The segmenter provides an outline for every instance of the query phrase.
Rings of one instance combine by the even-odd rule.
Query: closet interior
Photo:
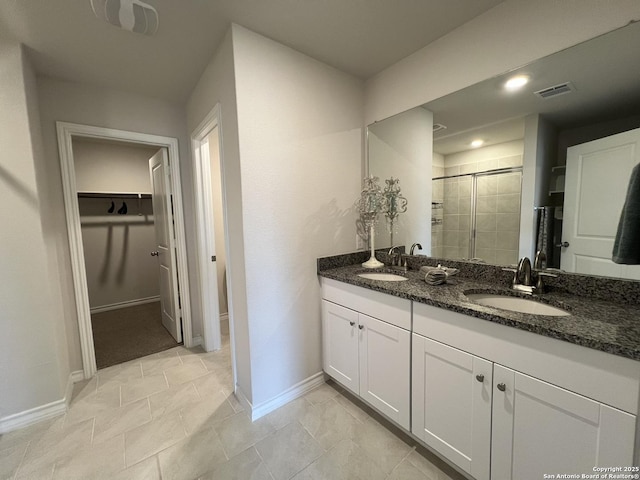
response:
[[[160,270],[157,254],[149,159],[158,151],[157,147],[122,142],[73,139],[74,161],[87,283],[97,367],[103,368],[171,348],[178,344],[162,324],[160,301]]]

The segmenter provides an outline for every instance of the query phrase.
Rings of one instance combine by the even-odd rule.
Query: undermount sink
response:
[[[400,275],[390,273],[380,272],[371,272],[369,273],[364,273],[358,274],[359,277],[372,280],[385,281],[405,281],[409,279]]]
[[[568,316],[570,313],[559,308],[532,300],[508,295],[480,293],[470,293],[464,295],[470,300],[478,304],[491,307],[523,313],[538,315],[555,316]]]

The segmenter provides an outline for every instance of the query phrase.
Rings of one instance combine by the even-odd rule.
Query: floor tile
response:
[[[127,467],[132,465],[167,448],[183,439],[186,435],[180,416],[176,413],[157,418],[146,424],[131,430],[125,433],[125,457]]]
[[[274,432],[275,428],[264,418],[252,422],[245,413],[238,413],[214,426],[219,435],[226,454],[230,458],[246,449]]]
[[[129,383],[133,380],[137,380],[142,378],[142,369],[139,361],[125,365],[117,365],[103,369],[98,371],[97,376],[97,389],[100,390],[110,386]]]
[[[90,419],[101,413],[106,411],[118,409],[121,401],[120,394],[120,385],[111,385],[100,390],[96,390],[85,396],[79,397],[71,402],[65,420],[65,425],[72,425],[76,423]]]
[[[408,461],[417,468],[430,479],[437,480],[465,480],[464,476],[445,463],[444,461],[437,457],[432,453],[426,450],[424,447],[419,446],[413,451],[412,451],[406,459]]]
[[[370,459],[374,459],[386,473],[390,473],[400,462],[405,456],[409,454],[412,448],[379,423],[373,419],[369,419],[367,422],[357,425],[353,439],[362,449]]]
[[[186,405],[199,400],[200,396],[192,382],[174,386],[150,396],[149,401],[151,409],[151,414],[153,418],[166,414],[178,411]]]
[[[191,480],[197,478],[218,465],[227,461],[219,438],[214,428],[199,431],[185,438],[179,442],[160,452],[158,456],[160,465],[162,480]]]
[[[142,371],[144,376],[162,374],[166,369],[181,365],[182,363],[178,355],[176,354],[166,357],[156,357],[158,356],[144,357],[141,361]]]
[[[108,410],[96,416],[93,438],[93,443],[99,443],[116,436],[151,421],[151,416],[148,399],[142,399],[123,406],[115,410]]]
[[[323,447],[324,449],[328,450],[338,442],[346,438],[353,438],[356,434],[358,425],[362,425],[352,416],[333,398],[325,402],[314,405],[305,413],[299,421]]]
[[[323,455],[300,473],[293,477],[294,480],[384,480],[387,475],[377,463],[368,457],[365,453],[359,446],[349,439],[345,439]]]
[[[0,450],[21,445],[24,447],[30,442],[39,440],[48,430],[55,423],[60,424],[60,416],[42,421],[32,425],[0,435]]]
[[[93,419],[84,421],[66,428],[60,428],[64,420],[60,418],[59,423],[54,422],[43,436],[36,442],[30,443],[28,447],[23,461],[18,471],[18,475],[23,475],[46,469],[57,462],[69,457],[73,456],[84,447],[91,444],[91,439],[94,423]]]
[[[227,396],[222,392],[218,392],[217,394],[197,400],[182,406],[180,412],[187,434],[191,435],[200,430],[211,428],[222,421],[236,414],[231,405],[227,400]]]
[[[169,368],[164,371],[168,382],[170,386],[177,385],[187,382],[189,382],[199,377],[206,375],[208,372],[201,360],[198,357],[197,361],[185,361],[180,365]]]
[[[4,449],[0,449],[0,480],[9,479],[13,478],[25,454],[28,444],[24,443]]]
[[[139,381],[126,383],[121,386],[121,399],[122,405],[147,397],[167,389],[168,387],[164,374],[157,374],[155,375],[146,376]]]
[[[152,456],[112,476],[109,480],[161,480],[159,465],[157,456]]]
[[[275,480],[287,480],[307,466],[324,452],[322,446],[297,422],[293,422],[278,431],[274,434],[258,442],[255,446]]]
[[[354,400],[347,394],[342,393],[334,397],[336,401],[352,415],[356,419],[361,422],[365,422],[370,416],[368,412],[369,407],[367,407],[363,404],[358,401]]]
[[[424,473],[407,460],[406,459],[399,463],[388,478],[388,480],[438,480],[437,473],[435,477],[433,476],[429,476]]]
[[[306,399],[313,404],[319,404],[334,398],[339,392],[332,384],[324,383],[311,391],[305,395]]]
[[[210,373],[199,377],[191,381],[196,388],[200,396],[204,398],[215,395],[224,390],[224,385],[220,378],[216,373]]]
[[[263,461],[258,454],[253,446],[231,458],[232,459],[215,467],[205,474],[200,477],[200,480],[273,480],[273,479]]]
[[[300,420],[309,414],[314,408],[314,406],[304,398],[297,398],[267,415],[265,417],[277,430],[295,421]]]
[[[124,455],[124,435],[111,438],[97,445],[90,446],[82,449],[71,457],[67,457],[60,461],[56,462],[53,478],[55,480],[82,480],[87,479],[110,478],[116,473],[125,468]]]

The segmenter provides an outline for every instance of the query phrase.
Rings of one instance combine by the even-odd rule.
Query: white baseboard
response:
[[[2,418],[0,418],[0,434],[4,434],[14,430],[22,428],[50,418],[52,418],[66,413],[71,397],[73,389],[73,384],[78,382],[84,379],[84,372],[80,370],[70,373],[65,390],[65,395],[62,399]]]
[[[286,390],[272,399],[257,405],[252,405],[240,389],[236,387],[236,396],[247,412],[250,412],[250,418],[254,421],[275,410],[295,399],[302,396],[311,390],[325,383],[325,377],[323,372],[318,372]]]
[[[138,299],[106,305],[91,308],[90,311],[91,314],[98,313],[120,309],[150,303],[161,301],[159,296],[153,296],[149,297]]]

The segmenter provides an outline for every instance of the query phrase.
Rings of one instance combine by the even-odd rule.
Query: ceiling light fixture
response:
[[[472,148],[477,148],[483,145],[484,144],[484,140],[480,139],[474,139],[470,144]]]
[[[113,25],[131,32],[147,35],[152,35],[156,33],[159,23],[159,18],[157,10],[150,5],[140,0],[91,0],[91,6],[96,17]]]
[[[515,91],[521,88],[529,82],[529,77],[526,75],[519,75],[512,77],[505,83],[504,88],[509,91]]]

